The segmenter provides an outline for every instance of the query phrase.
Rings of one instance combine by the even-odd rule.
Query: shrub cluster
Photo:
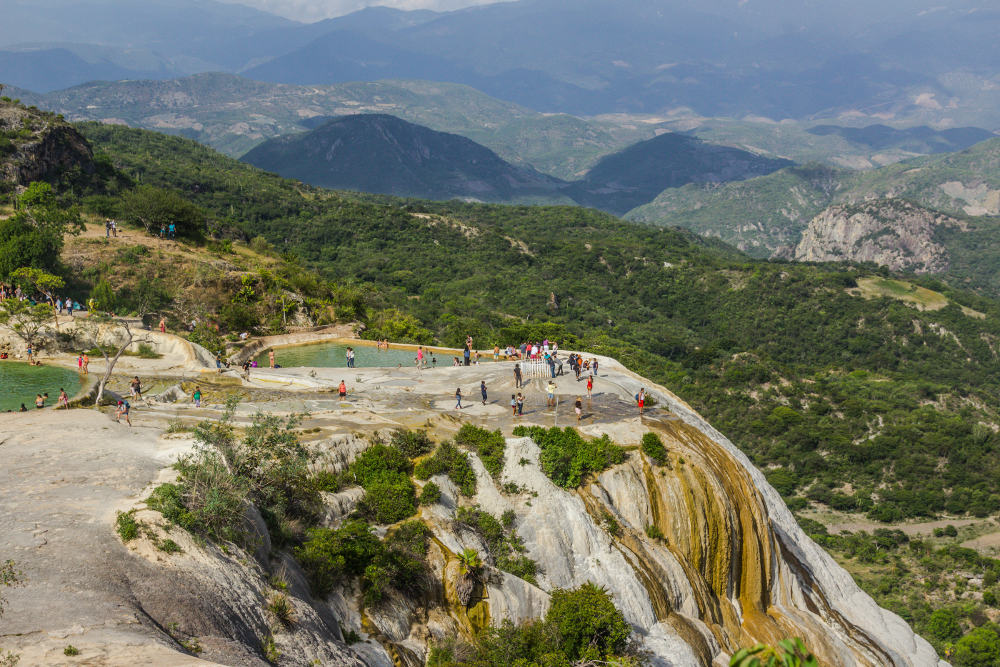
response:
[[[586,474],[593,472],[599,472],[611,466],[622,462],[625,458],[624,450],[613,443],[607,435],[591,440],[584,439],[575,428],[568,427],[561,429],[554,427],[547,429],[536,426],[519,426],[514,429],[515,436],[530,436],[541,449],[540,461],[543,472],[559,486],[566,488],[575,488],[581,485]]]
[[[310,530],[304,543],[294,551],[306,573],[314,594],[326,595],[341,578],[360,575],[366,604],[374,604],[382,600],[390,588],[411,594],[419,593],[423,589],[426,569],[423,558],[426,554],[429,529],[418,521],[405,522],[390,532],[384,540],[379,540],[368,523],[361,520],[348,520],[339,529],[317,528]]]
[[[661,439],[656,433],[648,432],[641,438],[641,449],[651,461],[658,465],[666,465],[669,461],[666,448]]]
[[[459,507],[456,511],[455,520],[457,524],[474,532],[483,540],[487,547],[489,557],[493,565],[536,585],[537,563],[525,555],[526,548],[514,528],[514,512],[508,511],[499,520],[478,507],[473,508]]]
[[[494,479],[499,480],[501,476],[504,464],[504,456],[506,441],[500,430],[490,431],[466,422],[455,436],[455,444],[474,450],[478,454],[484,465]]]
[[[396,447],[380,443],[376,443],[359,455],[350,468],[350,472],[358,484],[365,489],[365,495],[360,504],[362,511],[369,517],[381,524],[393,523],[412,516],[416,511],[416,490],[409,477],[412,471],[412,463],[405,453]]]
[[[489,627],[479,635],[472,646],[465,646],[454,640],[446,641],[432,647],[427,660],[428,667],[464,666],[489,667],[506,667],[510,665],[545,665],[553,667],[568,667],[575,664],[618,664],[624,667],[641,664],[630,641],[631,629],[620,611],[616,609],[606,590],[588,582],[579,588],[553,591],[549,610],[544,618],[516,625],[509,621]]]
[[[470,497],[476,494],[476,480],[475,473],[466,454],[451,442],[443,442],[437,449],[431,457],[422,461],[416,466],[415,474],[418,479],[425,480],[436,474],[446,474],[451,481],[456,484],[462,494]]]

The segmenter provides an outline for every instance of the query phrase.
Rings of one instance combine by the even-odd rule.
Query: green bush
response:
[[[118,511],[116,517],[116,530],[123,542],[128,542],[138,537],[140,532],[140,524],[134,517],[134,511],[124,512]]]
[[[427,663],[431,666],[507,667],[511,665],[544,665],[548,667],[568,667],[574,664],[600,664],[637,665],[641,663],[629,641],[631,628],[613,604],[608,593],[590,582],[576,589],[553,591],[549,610],[544,618],[516,625],[508,621],[489,627],[477,636],[472,646],[466,646],[453,639],[432,644]]]
[[[391,433],[389,444],[399,450],[410,459],[416,458],[433,450],[433,444],[425,431],[414,431],[398,429]]]
[[[789,496],[794,492],[798,485],[798,481],[794,473],[785,468],[778,468],[764,472],[768,482],[783,496]]]
[[[514,529],[514,515],[505,515],[498,521],[495,517],[477,507],[473,508],[459,507],[456,511],[455,519],[457,523],[476,533],[487,545],[496,567],[536,584],[537,564],[526,556],[526,548]]]
[[[429,480],[424,486],[419,497],[419,505],[430,505],[438,502],[441,497],[441,489],[437,484]]]
[[[955,667],[1000,667],[1000,626],[994,623],[990,623],[981,627],[976,628],[956,642],[951,658]]]
[[[460,446],[468,447],[478,454],[488,472],[496,479],[500,479],[504,464],[505,439],[500,430],[490,431],[466,422],[460,429],[455,438],[455,443]]]
[[[306,573],[313,591],[318,595],[326,595],[342,577],[361,576],[365,602],[371,605],[381,600],[389,588],[412,594],[423,591],[426,569],[423,559],[426,555],[429,530],[419,521],[405,522],[389,533],[384,541],[379,541],[366,522],[351,520],[338,529],[319,528],[311,530],[306,541],[294,551]]]
[[[539,446],[541,450],[540,461],[543,472],[559,486],[566,488],[575,488],[580,486],[588,473],[598,472],[625,460],[625,453],[623,449],[611,442],[607,435],[591,440],[585,440],[576,429],[569,427],[562,429],[554,427],[547,429],[536,426],[529,427],[519,426],[514,429],[514,436],[530,436]]]
[[[951,608],[942,608],[934,611],[930,616],[923,630],[933,638],[941,642],[953,641],[961,637],[963,633],[955,613]]]
[[[412,467],[410,460],[400,449],[377,442],[360,454],[350,467],[350,472],[366,492],[360,504],[360,510],[380,524],[393,523],[413,515],[416,511],[416,493],[415,488],[409,477]]]
[[[451,481],[456,484],[462,494],[470,497],[476,494],[476,480],[475,473],[465,453],[450,442],[443,442],[437,449],[431,457],[420,462],[414,471],[417,478],[424,480],[438,474],[446,474]]]
[[[641,439],[641,449],[651,461],[658,465],[665,465],[669,462],[667,451],[660,437],[656,434],[652,432],[646,432]]]

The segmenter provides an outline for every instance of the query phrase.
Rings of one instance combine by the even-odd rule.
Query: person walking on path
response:
[[[578,424],[581,420],[582,416],[582,399],[579,395],[576,399],[574,406],[576,417]]]
[[[339,398],[344,399],[347,394],[346,382],[342,379],[340,382],[338,389]]]
[[[641,388],[636,396],[637,403],[640,416],[642,415],[644,410],[645,396],[645,392],[644,388]]]
[[[196,385],[193,395],[193,401],[196,408],[201,408],[202,393],[199,386]]]
[[[510,405],[512,409],[512,416],[516,417],[517,413],[517,403],[516,398],[514,394],[511,395]]]
[[[546,392],[547,390],[547,404],[550,408],[555,406],[555,392],[557,388],[555,382],[551,380],[547,385]]]
[[[485,381],[481,381],[481,385],[480,387],[482,400],[482,404],[485,406],[487,403],[488,398],[487,389]]]
[[[517,415],[522,416],[523,414],[524,396],[519,392],[516,399]]]
[[[116,422],[119,423],[123,416],[130,428],[132,426],[129,415],[130,405],[127,400],[119,400],[117,405],[116,414]]]
[[[588,401],[592,400],[593,380],[593,375],[588,377],[587,383],[587,387]]]
[[[456,409],[462,409],[461,400],[462,402],[462,396],[461,389],[457,388],[455,393],[456,405]]]
[[[523,383],[521,370],[520,363],[516,363],[514,369],[515,388],[518,389],[522,387]]]

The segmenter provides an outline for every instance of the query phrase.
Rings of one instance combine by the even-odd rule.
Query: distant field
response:
[[[857,279],[859,294],[866,298],[888,297],[893,298],[916,305],[920,310],[939,310],[949,305],[949,300],[942,294],[904,281],[874,277]]]

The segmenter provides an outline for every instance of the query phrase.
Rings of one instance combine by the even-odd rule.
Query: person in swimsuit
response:
[[[588,377],[587,386],[588,400],[592,400],[593,379],[593,375]]]
[[[339,396],[341,399],[345,398],[347,394],[347,390],[345,381],[341,379],[338,389]]]
[[[577,422],[580,423],[582,416],[582,398],[578,395],[574,404],[574,409],[576,414]]]
[[[61,387],[57,405],[66,409],[70,408],[69,407],[68,402],[68,396],[63,388]]]

